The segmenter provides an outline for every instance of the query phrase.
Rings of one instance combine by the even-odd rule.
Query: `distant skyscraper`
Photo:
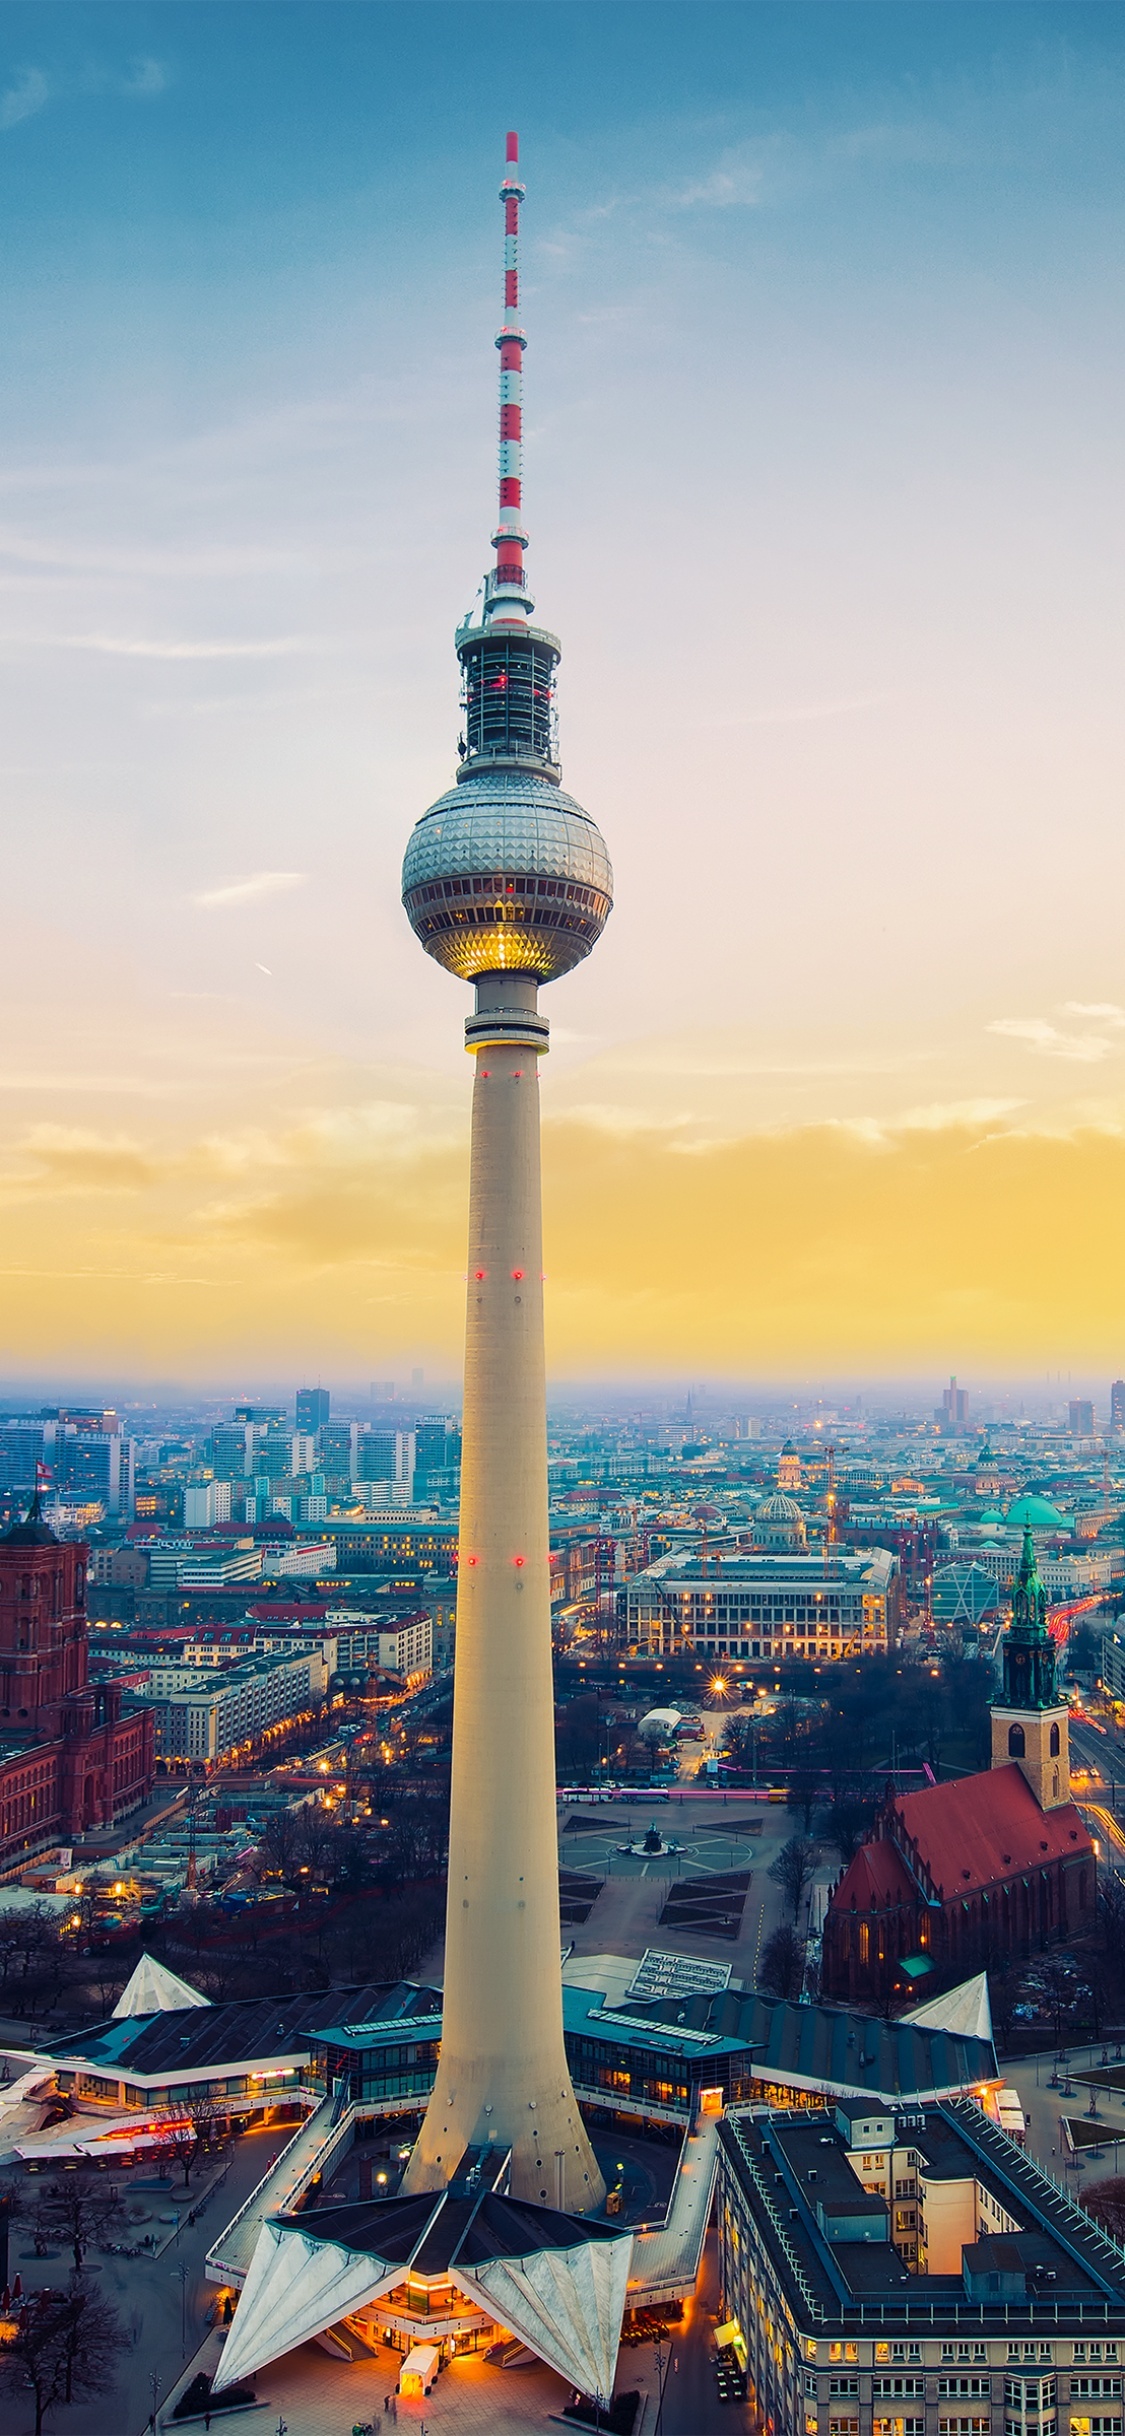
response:
[[[321,1457],[324,1472],[331,1479],[341,1483],[354,1481],[357,1472],[359,1431],[357,1423],[330,1422],[324,1430]]]
[[[1090,1437],[1094,1431],[1094,1408],[1091,1400],[1083,1399],[1072,1399],[1069,1403],[1069,1415],[1068,1424],[1070,1435],[1080,1437]]]
[[[228,1424],[216,1424],[210,1433],[209,1450],[210,1462],[216,1478],[228,1481],[242,1480],[250,1473],[253,1445],[253,1426],[244,1421]]]
[[[1111,1427],[1116,1433],[1125,1430],[1125,1379],[1117,1379],[1111,1385]]]
[[[413,1434],[409,1432],[364,1430],[359,1434],[357,1449],[357,1479],[366,1482],[409,1483],[413,1469]]]
[[[969,1393],[957,1386],[956,1376],[950,1378],[949,1386],[942,1392],[941,1404],[935,1413],[934,1417],[946,1434],[957,1435],[962,1434],[967,1430],[969,1422]]]
[[[525,340],[518,321],[518,144],[510,136],[505,181],[505,320],[500,335],[500,493],[495,566],[485,579],[482,608],[457,629],[464,721],[458,782],[420,819],[407,848],[402,879],[405,909],[427,953],[477,991],[465,1038],[474,1063],[460,1547],[443,2032],[437,2081],[403,2185],[411,2193],[442,2188],[468,2147],[510,2150],[513,2197],[587,2212],[605,2190],[575,2099],[563,2045],[551,1649],[537,1062],[549,1043],[537,986],[571,970],[596,943],[611,907],[612,876],[603,841],[589,816],[561,789],[554,715],[557,638],[532,623],[521,512],[521,364]]]
[[[295,1425],[297,1432],[314,1435],[327,1425],[330,1417],[330,1391],[319,1387],[298,1389],[296,1396]]]

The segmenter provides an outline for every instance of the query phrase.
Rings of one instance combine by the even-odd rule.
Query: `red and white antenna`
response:
[[[506,170],[499,194],[505,211],[504,288],[504,321],[496,340],[500,362],[499,513],[493,543],[497,554],[495,567],[486,581],[484,614],[487,625],[526,626],[535,606],[527,593],[523,554],[529,542],[522,524],[522,357],[527,341],[519,323],[519,210],[527,192],[518,175],[519,141],[517,133],[509,132],[506,139]]]

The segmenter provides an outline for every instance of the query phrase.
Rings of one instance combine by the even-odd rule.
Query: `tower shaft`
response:
[[[407,2192],[442,2187],[467,2145],[484,2142],[512,2150],[512,2195],[584,2212],[599,2203],[605,2190],[574,2097],[563,2045],[550,1606],[538,1083],[538,1060],[548,1042],[532,979],[490,974],[477,984],[477,1011],[465,1028],[475,1062],[470,1180],[469,1257],[449,1863],[442,2046],[435,2086],[403,2186]]]

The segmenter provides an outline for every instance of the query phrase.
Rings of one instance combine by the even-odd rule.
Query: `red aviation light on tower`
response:
[[[504,270],[504,322],[495,342],[500,354],[499,511],[493,540],[497,563],[488,583],[485,612],[487,623],[525,626],[535,606],[527,596],[523,555],[528,539],[522,525],[522,358],[527,339],[519,325],[519,210],[527,192],[518,175],[518,134],[509,131],[506,140],[506,169],[500,191],[505,217]]]

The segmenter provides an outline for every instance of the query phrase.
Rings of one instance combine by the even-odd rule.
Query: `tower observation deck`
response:
[[[463,727],[456,783],[421,818],[408,845],[403,872],[403,903],[425,950],[462,979],[477,980],[490,970],[548,981],[578,964],[596,942],[612,907],[612,873],[603,841],[593,821],[561,785],[554,693],[561,647],[555,635],[535,625],[524,565],[528,537],[522,522],[522,368],[526,337],[519,325],[519,213],[525,190],[518,177],[518,138],[510,134],[501,196],[505,217],[504,317],[496,342],[500,356],[499,501],[493,540],[495,563],[486,575],[480,607],[462,622],[454,639],[461,667]]]

